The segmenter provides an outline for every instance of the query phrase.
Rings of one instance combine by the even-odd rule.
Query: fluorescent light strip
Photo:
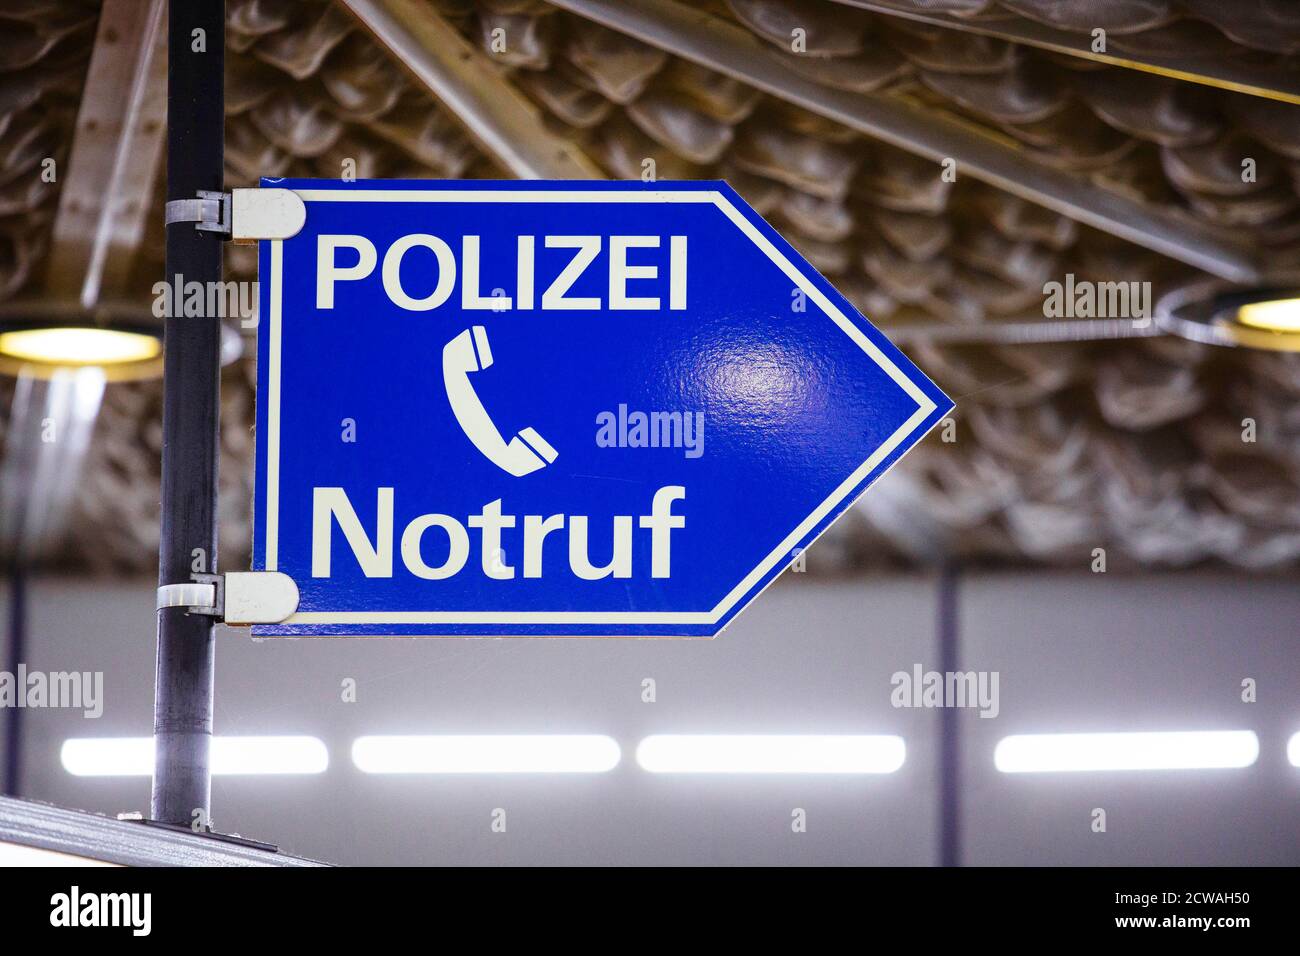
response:
[[[353,763],[363,772],[373,774],[495,774],[518,773],[603,773],[616,767],[622,758],[618,742],[604,735],[411,735],[407,736],[365,736],[355,739],[352,748]]]
[[[1253,731],[1203,731],[1013,735],[1002,739],[996,747],[993,761],[1000,772],[1011,773],[1244,768],[1256,763],[1259,751],[1258,738]]]
[[[637,761],[642,768],[653,773],[754,774],[847,774],[892,773],[903,765],[906,750],[903,738],[891,735],[652,735],[643,739],[636,750]]]
[[[1300,767],[1300,732],[1297,732],[1288,739],[1287,752],[1288,759],[1292,766]]]
[[[323,773],[328,767],[328,752],[322,740],[309,736],[213,736],[211,751],[211,767],[213,775],[290,775]],[[77,776],[151,776],[154,769],[154,741],[152,737],[129,738],[73,738],[65,740],[61,749],[61,762],[68,772]]]

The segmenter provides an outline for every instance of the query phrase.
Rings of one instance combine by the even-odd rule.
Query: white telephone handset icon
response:
[[[481,325],[463,331],[444,346],[442,366],[445,389],[455,418],[466,435],[481,453],[500,468],[517,477],[525,475],[542,468],[556,459],[559,453],[531,427],[523,429],[507,443],[503,438],[470,383],[469,374],[490,368],[493,361],[485,330]]]

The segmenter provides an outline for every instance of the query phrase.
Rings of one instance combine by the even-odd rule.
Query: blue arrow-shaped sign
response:
[[[261,243],[254,568],[288,573],[300,590],[299,609],[285,624],[256,626],[256,635],[458,635],[713,636],[949,410],[953,404],[725,183],[468,182],[263,180],[263,186],[292,189],[306,202],[306,225],[292,238]]]

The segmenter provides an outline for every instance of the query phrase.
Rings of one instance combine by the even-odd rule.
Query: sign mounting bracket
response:
[[[283,623],[296,611],[299,601],[299,592],[294,580],[284,573],[271,571],[253,571],[218,574],[193,574],[193,581],[160,586],[157,591],[157,609],[184,607],[189,613],[214,617],[231,626]]]
[[[259,240],[279,240],[291,238],[301,230],[306,220],[306,208],[301,198],[290,189],[273,188],[236,188],[229,192],[198,190],[194,199],[171,200],[165,204],[165,224],[194,223],[196,230],[215,233],[239,244],[250,244]]]

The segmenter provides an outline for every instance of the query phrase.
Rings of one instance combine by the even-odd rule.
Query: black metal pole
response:
[[[26,654],[26,576],[19,557],[12,564],[10,576],[10,601],[9,638],[5,670],[16,675]],[[21,788],[22,756],[22,727],[23,709],[18,707],[7,708],[6,721],[6,741],[3,783],[0,787],[0,794],[19,797]]]
[[[939,783],[940,787],[939,812],[939,849],[940,865],[946,867],[961,866],[960,761],[960,741],[959,710],[951,705],[940,709]],[[959,670],[958,569],[946,560],[939,571],[936,621],[940,673],[954,673]]]
[[[220,318],[169,316],[165,320],[164,394],[159,585],[189,582],[193,572],[217,572],[217,502]],[[159,611],[155,701],[155,761],[151,809],[153,820],[179,825],[210,824],[210,748],[212,728],[214,672],[213,618],[170,607]],[[169,5],[168,54],[167,200],[194,199],[198,190],[223,190],[224,114],[224,0],[174,0]],[[220,282],[222,273],[222,243],[217,234],[196,229],[191,221],[166,226],[166,277],[168,282]]]

